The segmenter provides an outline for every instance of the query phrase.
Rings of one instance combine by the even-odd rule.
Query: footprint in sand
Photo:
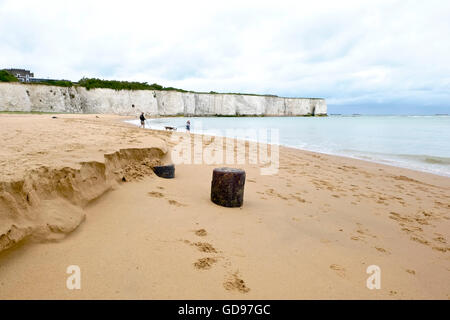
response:
[[[434,240],[443,244],[446,244],[447,242],[446,240],[442,235],[438,234],[435,233],[435,235],[439,236],[433,239]]]
[[[226,290],[231,291],[237,291],[241,293],[246,293],[250,291],[250,288],[248,288],[243,280],[239,276],[239,272],[237,271],[227,276],[223,285]],[[199,259],[194,263],[194,267],[199,270],[207,270],[212,268],[214,264],[218,262],[218,257],[205,257]],[[217,250],[210,244],[206,242],[198,242],[192,243],[188,240],[184,240],[185,243],[196,247],[201,252],[212,254],[213,253],[217,253]],[[200,229],[195,231],[195,234],[202,237],[207,235],[206,229]],[[226,267],[231,267],[231,263],[227,260],[224,265]]]
[[[172,205],[179,207],[184,207],[187,205],[178,202],[175,200],[168,200],[169,204]]]
[[[385,249],[381,247],[375,247],[376,250],[382,253],[390,254],[390,252]]]
[[[251,290],[246,285],[244,281],[245,280],[240,279],[238,271],[234,273],[229,275],[223,284],[224,288],[229,291],[238,291],[241,293],[247,293]]]
[[[330,269],[335,270],[338,275],[339,276],[343,278],[345,277],[345,273],[346,269],[341,266],[336,264],[332,264],[331,266],[330,264]]]
[[[160,192],[148,192],[148,195],[152,197],[159,198],[163,198],[164,196],[165,195]]]
[[[202,237],[207,236],[207,231],[204,229],[198,229],[200,230],[196,230],[195,233],[196,235]]]
[[[196,246],[199,251],[207,253],[217,253],[217,250],[210,244],[206,242],[197,242],[192,245]]]
[[[290,199],[286,197],[279,193],[275,192],[275,190],[271,188],[271,189],[266,190],[265,194],[273,197],[277,197],[284,200],[288,200]]]
[[[210,244],[206,242],[198,242],[192,243],[191,241],[187,240],[180,240],[189,245],[197,247],[198,250],[202,252],[209,253],[217,253],[217,250]]]
[[[207,258],[202,258],[197,260],[194,264],[194,267],[197,269],[202,270],[206,270],[211,269],[211,268],[217,261],[217,259],[216,258],[206,257]]]
[[[295,195],[291,195],[291,197],[301,203],[306,203],[306,200],[300,197]]]
[[[363,238],[365,238],[363,237],[368,236],[376,239],[377,237],[377,236],[370,233],[369,229],[362,227],[364,226],[360,223],[356,223],[357,227],[356,232],[360,235],[362,236],[358,236]]]
[[[436,251],[444,252],[444,253],[448,251],[450,251],[450,247],[439,247],[435,246],[431,248],[434,250],[438,250]]]
[[[429,244],[430,246],[430,242],[425,239],[421,238],[423,237],[416,236],[412,236],[411,239],[412,240],[428,246]]]

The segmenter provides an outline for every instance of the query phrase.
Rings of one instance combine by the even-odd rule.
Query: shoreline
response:
[[[306,149],[290,145],[282,144],[275,144],[281,147],[284,147],[304,151],[325,155],[340,157],[368,162],[398,168],[411,170],[415,172],[419,172],[431,174],[436,175],[442,177],[450,178],[450,173],[439,173],[435,171],[431,170],[421,169],[417,168],[412,165],[403,165],[395,163],[389,163],[390,160],[380,160],[378,161],[374,159],[365,159],[362,157],[347,155],[348,154],[329,153],[321,151]],[[190,133],[192,134],[210,136],[216,136],[224,138],[228,137],[224,135],[213,135],[206,133],[191,131]],[[135,127],[140,125],[131,123],[128,121],[139,121],[134,118],[130,118],[122,121]],[[167,130],[150,128],[144,128],[147,130],[151,130],[159,132],[167,132]],[[146,120],[152,120],[162,118],[173,118],[169,116],[170,117],[153,117]],[[237,139],[239,140],[257,142],[257,141],[249,139]],[[268,145],[272,145],[271,143],[267,143]],[[186,132],[184,131],[177,131],[180,132]],[[182,118],[186,118],[183,115]],[[196,118],[195,116],[190,118]],[[297,116],[300,117],[305,117],[303,116]]]
[[[15,201],[41,210],[30,212],[32,219],[48,219],[60,227],[73,227],[49,234],[56,237],[28,239],[0,253],[0,299],[346,299],[450,299],[449,264],[450,240],[450,181],[447,177],[350,158],[323,154],[280,146],[280,167],[277,175],[261,176],[259,165],[248,164],[240,165],[247,173],[243,207],[234,209],[218,207],[209,201],[210,181],[214,165],[176,165],[175,180],[157,178],[139,156],[141,148],[159,148],[167,152],[174,146],[169,133],[140,129],[122,121],[125,117],[101,115],[66,115],[53,119],[47,115],[0,115],[1,130],[6,140],[0,160],[5,169],[1,181],[8,177],[15,181],[28,171],[40,166],[57,169],[53,179],[39,177],[38,181],[48,181],[46,189],[39,191],[40,185],[27,182],[28,192],[20,196],[17,182],[9,191]],[[79,265],[82,271],[82,290],[69,291],[65,286],[68,265]],[[368,290],[365,285],[367,267],[374,264],[382,269],[382,290]],[[0,222],[4,225],[13,212],[4,188],[0,201]],[[109,168],[120,170],[118,182],[98,189],[100,177],[108,177]],[[82,180],[69,178],[67,168],[80,169]],[[85,217],[77,226],[64,224],[69,216]],[[37,206],[26,204],[30,191],[38,194],[29,198]],[[117,161],[105,156],[120,151]],[[170,161],[165,155],[155,155],[151,158]],[[80,163],[88,163],[90,167],[80,168]],[[53,180],[55,190],[48,192]],[[39,143],[32,144],[38,135]],[[119,178],[126,175],[125,183]],[[21,220],[13,222],[18,227]]]

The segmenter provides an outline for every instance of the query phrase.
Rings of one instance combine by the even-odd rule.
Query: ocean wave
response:
[[[372,152],[356,150],[346,149],[345,148],[344,152],[348,152],[365,158],[372,159],[402,160],[406,160],[425,163],[429,164],[450,165],[450,157],[436,156],[432,155],[410,154],[398,154],[392,153]]]
[[[409,159],[422,162],[431,164],[450,165],[450,158],[446,157],[442,157],[426,155],[404,155],[400,154],[402,155],[397,155],[402,158]]]

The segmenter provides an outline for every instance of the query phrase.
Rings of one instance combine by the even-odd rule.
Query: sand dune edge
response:
[[[114,187],[117,183],[134,180],[145,175],[153,174],[152,167],[161,163],[162,158],[168,151],[157,147],[148,148],[128,148],[104,155],[104,162],[93,161],[81,162],[78,168],[71,167],[53,168],[43,166],[37,169],[30,170],[23,179],[15,181],[0,181],[0,252],[10,248],[26,239],[38,242],[60,240],[79,226],[85,219],[84,207],[91,201],[98,198]]]

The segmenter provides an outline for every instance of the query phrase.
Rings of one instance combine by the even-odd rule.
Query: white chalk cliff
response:
[[[149,116],[213,116],[217,115],[226,116],[286,116],[327,115],[327,106],[325,99],[311,98],[287,98],[268,96],[242,95],[234,94],[211,94],[178,92],[174,91],[132,90],[95,89],[87,90],[82,87],[73,87],[69,88],[43,85],[11,83],[0,83],[0,111],[31,111],[81,113],[110,113],[122,115],[134,115],[139,112],[144,112]]]

